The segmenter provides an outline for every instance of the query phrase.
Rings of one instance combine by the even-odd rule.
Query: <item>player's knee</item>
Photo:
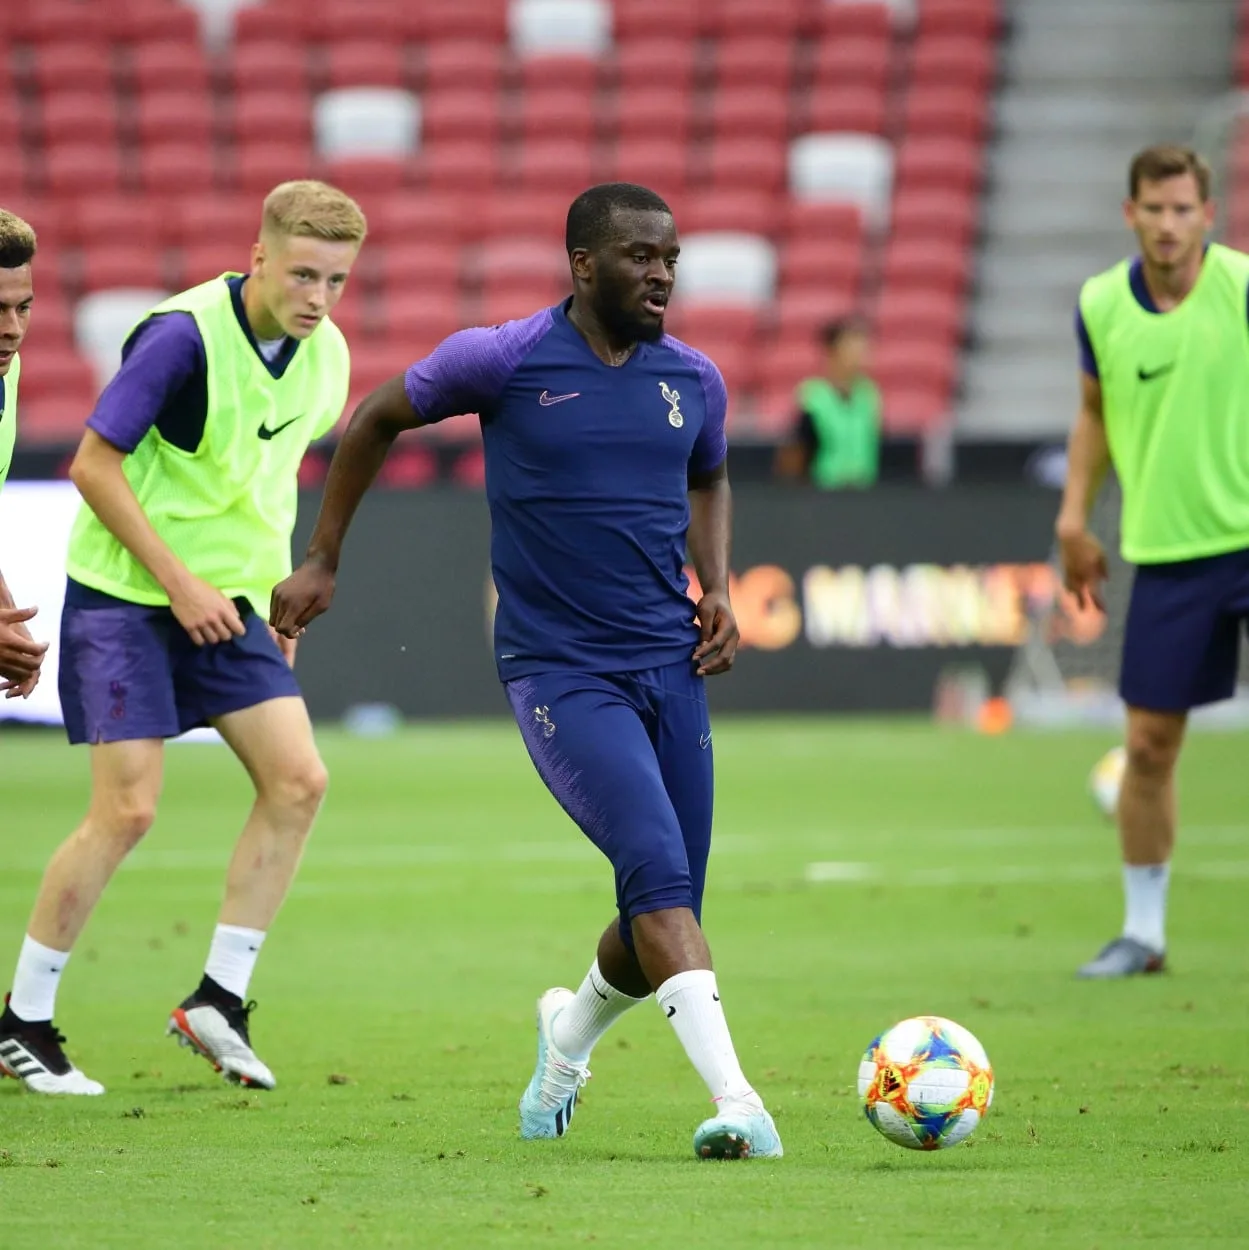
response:
[[[1146,724],[1132,727],[1129,731],[1126,744],[1127,762],[1128,769],[1138,777],[1154,780],[1166,780],[1173,771],[1178,757],[1181,738],[1165,727]]]
[[[93,809],[89,827],[94,838],[108,842],[115,852],[122,857],[141,841],[154,823],[156,812],[155,800],[144,795],[133,793],[127,793],[113,798],[105,804],[97,804]]]
[[[293,761],[283,767],[279,773],[263,780],[260,786],[261,797],[271,805],[287,811],[298,812],[311,818],[320,806],[328,786],[328,772],[319,758],[315,755],[301,761]]]

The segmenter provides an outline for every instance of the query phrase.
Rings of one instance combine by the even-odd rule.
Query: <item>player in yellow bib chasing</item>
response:
[[[1088,280],[1082,289],[1076,323],[1081,353],[1082,404],[1070,436],[1068,478],[1056,529],[1067,587],[1085,602],[1101,605],[1100,586],[1107,574],[1105,552],[1087,527],[1091,507],[1112,462],[1122,485],[1122,555],[1136,567],[1125,632],[1119,690],[1127,707],[1126,763],[1117,810],[1124,864],[1125,918],[1122,933],[1079,971],[1082,977],[1111,978],[1160,971],[1166,960],[1165,917],[1171,858],[1176,836],[1175,771],[1190,710],[1234,694],[1241,638],[1249,613],[1249,255],[1205,241],[1215,219],[1207,164],[1190,149],[1161,146],[1141,151],[1131,163],[1125,218],[1139,241],[1140,255]]]
[[[16,437],[20,361],[19,350],[29,326],[33,300],[32,262],[36,251],[36,235],[24,220],[0,208],[0,489],[9,474]],[[0,688],[5,698],[28,697],[37,684],[47,643],[34,641],[27,624],[36,614],[36,609],[18,607],[0,571]],[[0,543],[9,541],[7,536],[0,534]]]
[[[145,317],[126,340],[121,369],[98,400],[70,472],[85,501],[72,531],[61,637],[60,696],[68,737],[91,748],[92,797],[84,821],[52,858],[41,885],[0,1026],[0,1069],[41,1093],[100,1094],[104,1088],[69,1063],[52,1020],[57,986],[75,941],[112,875],[153,822],[162,779],[164,740],[201,725],[214,725],[245,767],[257,794],[229,866],[222,908],[200,985],[172,1011],[167,1029],[237,1083],[271,1089],[275,1077],[250,1047],[248,986],[262,943],[290,885],[327,784],[292,666],[294,642],[277,639],[266,624],[272,587],[290,573],[290,539],[296,516],[298,467],[309,443],[328,432],[342,413],[350,383],[348,346],[329,316],[341,297],[367,229],[355,202],[333,187],[311,181],[284,183],[267,196],[248,276],[227,274],[170,298]]]

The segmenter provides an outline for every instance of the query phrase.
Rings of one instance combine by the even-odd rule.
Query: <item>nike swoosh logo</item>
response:
[[[592,988],[596,994],[604,1001],[609,1001],[609,996],[601,991],[596,983],[595,983],[591,977],[590,981]]]
[[[303,418],[301,413],[301,416],[292,419],[275,428],[268,428],[262,423],[257,432],[259,437],[263,440],[270,440],[287,428]]]
[[[539,397],[539,403],[543,406],[551,406],[580,396],[580,392],[576,392],[553,396],[545,389]]]
[[[700,748],[705,750],[710,744],[712,740],[712,735],[710,731],[700,736],[699,743]]]
[[[1172,371],[1175,367],[1175,363],[1173,362],[1148,372],[1143,368],[1138,367],[1137,374],[1139,380],[1143,382],[1151,381]]]

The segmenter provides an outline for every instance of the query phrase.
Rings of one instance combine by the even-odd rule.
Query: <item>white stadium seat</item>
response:
[[[682,304],[713,302],[719,304],[764,305],[772,300],[776,288],[777,260],[774,246],[760,235],[731,232],[708,232],[682,236],[678,275],[679,298]]]
[[[801,201],[843,201],[859,204],[869,222],[878,227],[887,223],[893,179],[893,151],[888,141],[877,136],[853,133],[814,133],[795,139],[789,149],[789,180],[792,194]]]
[[[221,49],[228,44],[233,34],[236,14],[238,10],[261,2],[261,0],[182,0],[198,13],[203,41],[211,49]]]
[[[612,41],[612,9],[608,0],[511,0],[509,12],[509,27],[513,49],[522,56],[570,55],[599,56],[608,50]]]
[[[112,377],[120,365],[122,346],[132,329],[153,307],[168,298],[168,293],[160,290],[146,289],[118,288],[91,293],[78,302],[74,311],[74,336],[78,348],[91,362],[101,389]]]
[[[414,154],[419,147],[421,127],[420,101],[412,93],[396,88],[372,87],[353,87],[326,92],[315,100],[313,115],[315,141],[318,154],[325,159],[393,157],[403,159]]]

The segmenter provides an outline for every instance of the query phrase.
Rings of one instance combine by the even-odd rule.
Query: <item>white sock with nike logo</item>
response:
[[[655,997],[677,1034],[690,1060],[705,1082],[715,1102],[719,1104],[748,1102],[762,1110],[762,1102],[746,1079],[738,1061],[719,996],[715,974],[710,970],[690,970],[671,977],[658,988]]]
[[[69,952],[62,952],[46,947],[27,935],[22,945],[15,973],[9,1005],[12,1012],[25,1022],[50,1021],[54,1015],[55,999],[60,979],[69,958]]]
[[[571,1003],[559,1012],[552,1025],[552,1039],[556,1047],[565,1057],[580,1062],[586,1060],[597,1042],[614,1022],[627,1011],[645,1000],[628,996],[609,984],[603,976],[595,960]]]
[[[218,924],[215,929],[204,973],[224,989],[242,999],[246,998],[248,986],[265,937],[264,931],[237,926]]]

